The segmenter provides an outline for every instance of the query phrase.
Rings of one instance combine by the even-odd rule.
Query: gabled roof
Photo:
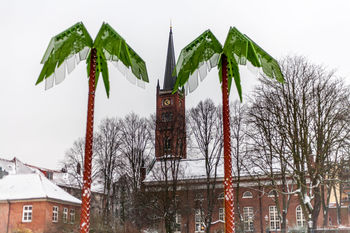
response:
[[[176,65],[174,48],[172,32],[172,28],[170,28],[169,37],[167,54],[165,71],[163,87],[163,90],[173,90],[176,80],[177,77],[172,75]]]
[[[77,175],[73,176],[70,172],[64,172],[57,170],[48,169],[21,162],[18,158],[14,157],[11,161],[6,159],[0,158],[0,172],[4,172],[5,176],[6,175],[31,174],[37,172],[35,173],[41,172],[43,173],[48,172],[52,172],[52,178],[51,182],[55,183],[56,185],[77,189],[81,189],[83,177],[82,175]],[[103,193],[103,186],[99,179],[97,178],[93,180],[91,187],[91,192]],[[0,180],[2,177],[0,173]]]
[[[67,202],[75,204],[81,204],[81,201],[69,194],[46,178],[43,174],[37,173],[27,174],[9,175],[0,180],[0,201],[15,200],[41,199],[49,199]]]
[[[18,174],[27,174],[34,173],[36,169],[33,169],[29,167],[19,160],[19,159],[15,157],[11,160],[9,160],[0,158],[0,166],[4,172],[5,170],[9,175]]]

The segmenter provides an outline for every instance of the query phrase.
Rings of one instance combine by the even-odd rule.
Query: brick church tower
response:
[[[177,77],[172,75],[175,68],[175,56],[172,32],[172,28],[170,27],[168,46],[163,88],[161,90],[158,81],[156,99],[156,119],[155,142],[155,154],[157,160],[175,158],[186,158],[186,138],[185,115],[185,97],[182,91],[177,92],[173,94],[172,93]]]

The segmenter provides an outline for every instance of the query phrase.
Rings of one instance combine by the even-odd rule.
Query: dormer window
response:
[[[49,170],[46,174],[46,176],[49,180],[53,180],[53,172],[49,172]]]

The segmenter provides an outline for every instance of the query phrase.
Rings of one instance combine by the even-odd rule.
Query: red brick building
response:
[[[204,232],[206,227],[204,217],[208,213],[204,206],[207,200],[205,159],[187,159],[186,151],[185,98],[184,93],[180,92],[171,94],[176,81],[173,71],[175,67],[175,58],[172,32],[170,28],[168,49],[163,88],[161,89],[158,81],[156,96],[155,158],[143,181],[144,190],[151,193],[154,199],[161,199],[162,193],[171,193],[172,186],[176,181],[176,192],[174,196],[177,208],[176,208],[174,228],[175,232],[196,233]],[[243,232],[281,232],[281,223],[277,206],[282,207],[282,195],[278,196],[277,192],[272,189],[271,182],[267,177],[259,177],[259,181],[250,175],[246,174],[240,177],[240,181],[238,194],[239,212],[236,205],[236,220],[240,214],[241,223],[237,227]],[[216,181],[209,182],[216,182],[214,204],[211,227],[211,232],[215,233],[224,232],[224,226],[223,163],[218,166]],[[290,194],[289,205],[286,214],[286,225],[289,230],[306,230],[307,224],[297,194]],[[164,221],[163,213],[154,214],[155,224],[148,230],[156,232],[165,232]],[[350,226],[348,206],[342,210],[343,225]],[[319,228],[323,225],[322,209],[318,221]],[[334,215],[334,211],[330,208],[330,216]],[[174,178],[174,167],[176,167],[176,178]],[[235,185],[237,180],[233,180]],[[158,221],[155,219],[163,219]]]
[[[0,232],[5,233],[10,233],[19,230],[29,229],[34,233],[44,233],[65,232],[65,229],[75,233],[78,226],[81,201],[69,194],[47,179],[44,175],[37,173],[28,174],[8,175],[0,180]]]

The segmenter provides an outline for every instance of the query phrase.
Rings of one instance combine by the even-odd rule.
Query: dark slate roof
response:
[[[177,78],[175,74],[175,76],[172,76],[173,71],[175,68],[176,63],[175,58],[175,54],[174,49],[172,32],[172,28],[170,28],[168,45],[167,56],[165,71],[163,86],[163,90],[172,90],[175,84],[176,78]]]

